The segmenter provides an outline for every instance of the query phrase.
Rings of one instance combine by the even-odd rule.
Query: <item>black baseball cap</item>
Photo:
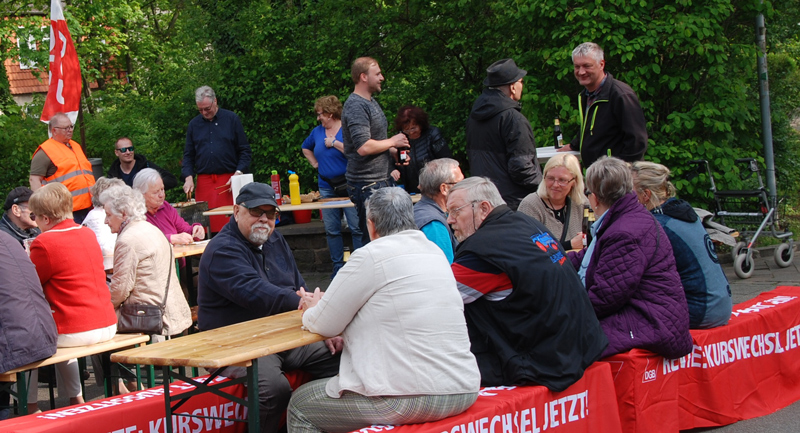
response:
[[[9,210],[14,204],[18,204],[28,202],[33,192],[30,188],[22,186],[13,189],[8,195],[5,201],[4,206],[4,210]]]
[[[266,184],[255,182],[251,182],[241,188],[237,197],[236,198],[236,204],[241,205],[247,208],[253,208],[264,205],[270,205],[278,207],[276,200],[274,188]]]

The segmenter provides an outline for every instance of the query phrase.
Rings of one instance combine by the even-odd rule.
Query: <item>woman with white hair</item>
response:
[[[558,154],[548,160],[544,168],[544,181],[539,184],[537,191],[526,196],[519,205],[518,210],[542,222],[556,237],[565,250],[581,249],[583,245],[582,232],[582,225],[583,209],[588,203],[587,199],[584,194],[584,184],[579,162],[575,156],[568,154]]]
[[[132,187],[144,196],[146,207],[146,218],[148,222],[160,229],[172,244],[189,244],[196,240],[201,240],[205,238],[205,231],[201,224],[197,223],[189,225],[165,199],[165,191],[163,181],[158,171],[150,168],[144,168],[135,176]]]
[[[119,316],[119,308],[124,304],[136,304],[161,305],[166,297],[165,311],[162,317],[163,329],[161,335],[168,336],[180,334],[191,325],[191,313],[174,270],[171,246],[156,227],[145,221],[145,201],[141,193],[126,186],[117,186],[107,190],[99,197],[106,214],[106,221],[112,232],[117,234],[114,256],[114,273],[111,280],[111,301]]]

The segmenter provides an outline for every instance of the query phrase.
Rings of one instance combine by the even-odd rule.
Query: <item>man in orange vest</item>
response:
[[[52,182],[59,182],[65,185],[72,194],[73,202],[73,218],[77,224],[81,223],[92,207],[89,189],[95,182],[92,171],[92,167],[79,144],[71,139],[74,127],[70,119],[63,113],[57,113],[49,120],[49,127],[51,138],[44,142],[37,148],[32,157],[30,173],[30,186],[34,192],[46,184]]]

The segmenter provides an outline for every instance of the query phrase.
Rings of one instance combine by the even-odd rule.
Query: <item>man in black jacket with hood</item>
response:
[[[521,112],[519,102],[523,88],[523,79],[527,72],[517,67],[513,59],[503,59],[492,64],[487,70],[487,77],[484,81],[485,88],[474,104],[466,125],[466,149],[472,176],[486,176],[494,182],[503,198],[510,208],[516,210],[523,198],[537,189],[542,177],[541,169],[537,158],[534,137],[530,123]]]

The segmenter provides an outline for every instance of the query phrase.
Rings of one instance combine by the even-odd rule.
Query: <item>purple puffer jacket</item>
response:
[[[632,348],[642,348],[659,354],[667,358],[676,358],[689,354],[693,345],[689,329],[688,307],[680,277],[677,271],[670,242],[661,226],[637,200],[636,194],[632,192],[620,199],[609,209],[597,234],[596,246],[586,272],[586,285],[593,308],[609,341],[603,357],[627,351]],[[568,254],[575,268],[579,269],[585,250]]]

